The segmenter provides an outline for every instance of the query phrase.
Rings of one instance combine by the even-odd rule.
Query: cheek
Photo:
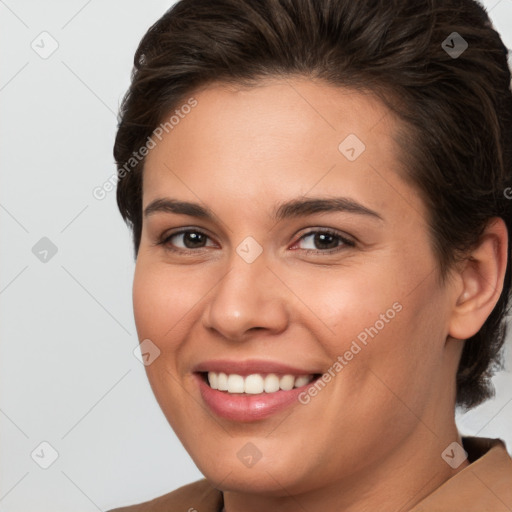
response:
[[[376,387],[381,389],[383,396],[396,397],[401,399],[382,402],[379,407],[396,406],[403,402],[420,416],[427,406],[431,392],[439,386],[443,378],[441,370],[444,364],[446,333],[446,312],[443,308],[443,294],[434,281],[430,280],[410,294],[395,295],[399,300],[394,303],[400,306],[391,315],[389,310],[384,312],[384,321],[374,322],[372,328],[364,330],[366,344],[360,351],[366,372],[360,378],[365,382],[372,381]]]
[[[308,287],[308,302],[330,332],[317,321],[315,331],[322,342],[324,350],[333,363],[342,355],[342,367],[350,366],[351,377],[345,385],[353,392],[369,379],[381,377],[386,384],[407,396],[425,387],[442,363],[447,330],[447,315],[446,294],[436,281],[435,273],[425,276],[428,265],[422,264],[415,270],[410,262],[404,261],[399,265],[390,260],[387,265],[381,263],[373,268],[352,269],[335,279],[332,274],[318,275],[314,286],[306,280],[301,281],[305,292]]]
[[[188,316],[197,300],[197,295],[186,283],[182,273],[151,259],[138,256],[132,288],[134,316],[139,341],[149,339],[159,348],[160,354],[153,362],[145,367],[148,379],[156,399],[165,413],[171,413],[172,417],[178,419],[186,414],[187,409],[179,398],[180,394],[173,392],[177,387],[180,348],[186,338],[190,327],[187,323]],[[175,428],[175,421],[170,423]]]
[[[163,309],[162,298],[163,289],[162,284],[150,270],[139,259],[136,266],[133,284],[133,305],[135,321],[138,334],[140,340],[147,338],[153,340],[160,337],[163,329],[160,311]]]
[[[191,312],[198,301],[201,291],[196,285],[198,281],[194,282],[182,269],[176,270],[157,262],[149,261],[140,258],[137,262],[133,284],[133,304],[136,327],[140,339],[148,338],[156,340],[161,344],[168,344],[170,340],[176,338],[175,333],[183,328],[187,314]]]
[[[396,292],[396,286],[391,286],[392,277],[389,271],[383,273],[381,265],[371,276],[368,270],[353,268],[345,270],[341,269],[337,272],[332,271],[316,275],[313,281],[309,275],[301,280],[302,287],[297,295],[301,295],[307,299],[307,305],[311,304],[311,309],[316,316],[309,314],[310,318],[318,324],[314,331],[327,343],[328,352],[337,355],[348,349],[351,341],[357,340],[363,345],[375,334],[387,331],[400,315],[403,308],[398,300],[400,294]]]

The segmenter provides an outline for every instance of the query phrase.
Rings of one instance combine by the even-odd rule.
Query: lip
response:
[[[227,374],[237,374],[245,377],[245,376],[256,373],[265,374],[274,373],[280,375],[290,374],[296,376],[322,373],[323,370],[299,368],[273,361],[259,360],[255,359],[242,361],[226,360],[215,360],[205,361],[198,364],[191,370],[194,372],[223,372]]]
[[[232,421],[243,422],[247,422],[263,420],[294,405],[300,405],[298,397],[303,391],[316,382],[315,380],[303,386],[287,391],[280,390],[273,393],[263,393],[254,395],[246,394],[231,394],[227,392],[212,389],[203,379],[202,374],[196,373],[194,375],[197,380],[202,399],[211,411],[218,416]]]
[[[288,391],[280,390],[273,393],[249,394],[232,394],[227,392],[212,389],[204,379],[204,373],[211,371],[245,376],[255,373],[265,374],[272,373],[284,375],[289,374],[297,376],[314,374],[319,376],[322,372],[300,369],[279,363],[260,360],[241,361],[215,360],[198,364],[194,369],[194,376],[197,382],[201,396],[205,404],[215,415],[228,420],[240,422],[251,422],[265,419],[295,405],[299,405],[299,395],[316,382],[316,378],[305,385]]]

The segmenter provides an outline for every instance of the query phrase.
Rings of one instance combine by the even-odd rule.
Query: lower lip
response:
[[[195,374],[198,381],[201,395],[204,401],[207,405],[216,415],[233,421],[244,422],[248,422],[260,420],[267,418],[290,407],[294,404],[299,404],[298,396],[306,389],[316,381],[313,381],[303,386],[287,391],[280,390],[272,393],[250,394],[231,394],[227,392],[212,389],[203,379],[202,375]]]

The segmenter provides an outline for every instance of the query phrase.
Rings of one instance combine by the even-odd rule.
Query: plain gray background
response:
[[[134,266],[130,236],[118,213],[113,192],[100,202],[91,193],[115,172],[112,154],[118,105],[129,83],[134,51],[144,32],[174,3],[169,1],[75,0],[69,1],[0,0],[1,73],[0,78],[0,161],[2,177],[0,192],[0,221],[3,237],[0,255],[0,335],[0,512],[55,512],[61,510],[97,511],[149,499],[202,477],[168,425],[151,392],[142,365],[133,353],[138,343],[132,315],[131,283]],[[496,375],[497,398],[457,419],[462,433],[503,438],[512,450],[512,351],[508,342],[508,371]],[[512,47],[512,0],[490,0],[485,3],[507,47]]]

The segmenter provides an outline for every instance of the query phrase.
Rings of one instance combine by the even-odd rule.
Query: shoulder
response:
[[[512,510],[512,459],[506,449],[505,443],[499,439],[494,439],[471,437],[462,437],[463,447],[453,447],[446,456],[455,464],[456,458],[462,462],[466,457],[470,464],[449,479],[431,494],[418,503],[410,512],[425,512],[429,511],[444,512],[454,512],[458,511],[469,512]],[[451,467],[456,469],[456,465]]]
[[[130,506],[113,509],[108,512],[173,512],[174,510],[182,512],[192,511],[209,512],[218,512],[221,508],[223,502],[222,493],[205,479],[197,481],[179,488],[169,493],[146,502]]]

